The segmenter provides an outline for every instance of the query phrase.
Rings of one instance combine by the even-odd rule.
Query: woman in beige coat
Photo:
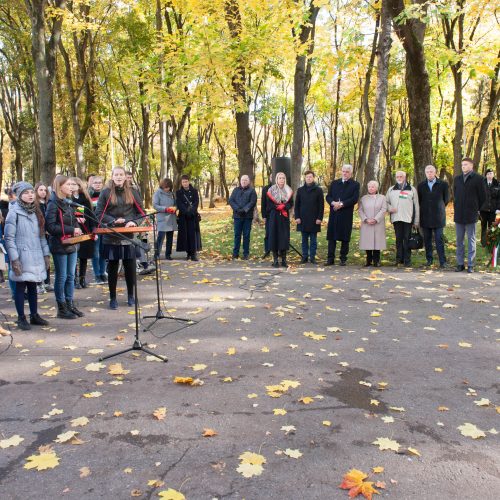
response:
[[[360,250],[366,250],[366,262],[365,267],[372,265],[376,267],[380,267],[380,252],[386,248],[385,214],[387,210],[386,196],[377,193],[379,185],[377,181],[370,181],[367,186],[368,190],[368,194],[362,197],[359,202],[358,207],[359,215],[361,223],[360,228],[360,237],[359,244]]]

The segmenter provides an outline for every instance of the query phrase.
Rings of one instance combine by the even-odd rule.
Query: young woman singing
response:
[[[125,170],[119,166],[112,170],[111,179],[101,193],[97,204],[96,215],[100,225],[109,225],[113,227],[133,227],[137,225],[134,220],[144,214],[141,197],[126,178]],[[119,263],[122,259],[127,289],[128,300],[127,304],[131,307],[134,303],[134,286],[136,278],[136,254],[135,247],[131,241],[134,233],[127,233],[120,237],[112,233],[103,235],[103,257],[108,260],[108,282],[110,298],[109,308],[117,310],[118,306],[116,295],[116,291]]]

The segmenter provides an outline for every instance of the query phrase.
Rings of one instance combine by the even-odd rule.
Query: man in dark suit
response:
[[[465,234],[467,234],[468,246],[468,265],[467,272],[472,273],[474,268],[476,252],[476,225],[480,208],[486,200],[486,189],[482,176],[473,171],[473,160],[465,157],[462,161],[462,170],[463,174],[454,177],[454,219],[456,230],[456,256],[457,264],[456,271],[461,273],[465,268],[464,263],[465,251],[464,242]]]
[[[342,177],[332,182],[325,200],[330,206],[330,214],[327,233],[328,247],[328,255],[326,265],[334,265],[335,259],[336,242],[341,241],[340,258],[340,265],[345,266],[346,264],[352,230],[354,205],[358,202],[360,187],[359,183],[351,178],[353,170],[351,165],[344,165],[342,168]]]
[[[427,266],[433,265],[433,250],[432,246],[433,234],[439,259],[440,268],[446,267],[446,260],[443,233],[444,228],[446,225],[446,206],[449,201],[449,187],[447,183],[436,177],[436,168],[429,164],[425,169],[426,180],[420,183],[417,188],[420,211],[420,227],[422,228],[426,254]]]

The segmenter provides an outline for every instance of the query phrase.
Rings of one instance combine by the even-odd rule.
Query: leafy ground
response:
[[[218,205],[217,209],[204,210],[201,224],[202,238],[205,254],[211,257],[231,258],[233,245],[233,227],[230,208],[225,205]],[[349,264],[363,265],[365,260],[365,253],[359,251],[359,219],[355,212],[354,228],[350,245]],[[254,222],[251,237],[251,258],[259,260],[263,253],[263,243],[265,231],[263,222]],[[387,250],[382,253],[381,263],[388,266],[393,265],[395,260],[395,240],[393,228],[386,217]],[[454,223],[448,223],[445,229],[446,252],[450,265],[455,266],[456,242]],[[318,237],[318,257],[321,261],[325,261],[327,256],[327,249],[326,232],[327,218],[322,225],[322,231]],[[478,242],[476,258],[478,269],[487,269],[491,258],[487,252]],[[412,253],[412,263],[414,267],[423,266],[426,261],[424,249]],[[292,245],[300,252],[301,246],[301,234],[295,230],[295,224],[292,223],[291,238]],[[290,260],[296,263],[300,262],[300,258],[293,250],[290,254]],[[480,239],[480,223],[478,223],[476,237]],[[448,221],[453,220],[452,212],[448,210]],[[435,252],[434,261],[437,267],[438,261],[437,254]]]
[[[383,268],[374,272],[356,266],[331,268],[304,266],[270,271],[268,263],[225,262],[205,257],[200,263],[163,262],[162,283],[166,311],[198,322],[188,327],[173,320],[163,320],[142,337],[154,352],[169,356],[166,364],[137,351],[100,363],[97,357],[132,345],[134,318],[121,289],[119,311],[106,310],[106,288],[99,286],[77,291],[77,301],[87,315],[79,321],[56,320],[52,294],[41,297],[41,312],[51,320],[50,328],[21,332],[13,330],[13,345],[0,355],[0,486],[2,499],[75,498],[302,499],[348,499],[348,491],[369,494],[375,488],[382,498],[406,499],[469,498],[497,499],[500,486],[498,364],[500,274],[480,272],[475,274]],[[155,284],[151,276],[140,280],[141,317],[155,312]],[[15,312],[4,284],[0,289],[1,310],[12,320]],[[0,352],[9,346],[9,336],[1,338]]]

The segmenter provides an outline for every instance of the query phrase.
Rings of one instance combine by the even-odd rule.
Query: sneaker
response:
[[[133,295],[129,295],[127,301],[127,305],[130,306],[134,306],[135,304],[135,299]]]
[[[99,285],[104,284],[104,282],[101,276],[96,276],[94,282],[94,284]]]
[[[46,292],[50,292],[54,291],[54,287],[53,286],[49,284],[45,284],[44,287]]]
[[[301,260],[301,262],[299,263],[304,264],[308,262],[308,258],[306,257],[302,257]]]
[[[465,266],[463,265],[457,265],[455,269],[455,272],[461,272],[465,270]]]
[[[113,310],[119,309],[118,308],[118,304],[116,299],[111,299],[109,303],[109,308]]]
[[[470,265],[467,269],[467,273],[472,273],[474,272],[474,268],[471,266]]]
[[[102,275],[101,278],[103,282],[104,283],[108,283],[108,276],[106,273]]]
[[[40,285],[37,285],[37,294],[42,294],[46,293],[45,287],[41,284],[38,284]]]

